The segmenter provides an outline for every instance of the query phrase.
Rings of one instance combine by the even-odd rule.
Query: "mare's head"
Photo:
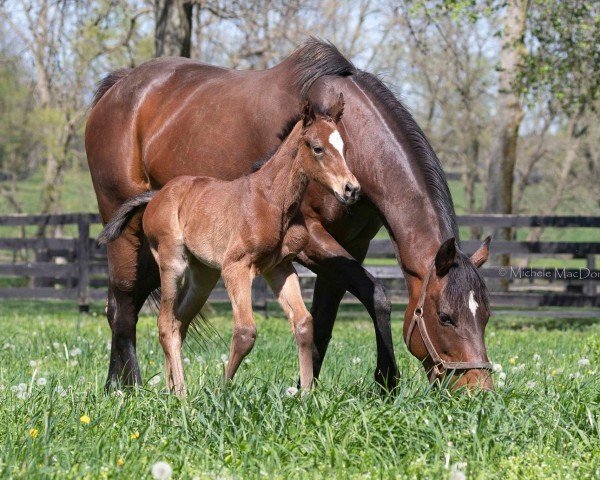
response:
[[[447,240],[440,246],[433,263],[423,303],[423,324],[434,350],[427,346],[420,328],[415,328],[406,340],[411,353],[422,361],[425,369],[429,372],[431,380],[441,379],[452,373],[451,388],[466,387],[494,388],[490,370],[482,365],[489,363],[484,340],[484,331],[490,315],[489,293],[478,269],[488,259],[490,238],[489,236],[470,258],[458,249],[454,238]],[[435,363],[432,358],[437,353],[446,365],[439,368],[434,368]],[[452,368],[452,362],[459,365]]]
[[[358,200],[360,192],[360,185],[347,166],[344,155],[344,143],[338,129],[338,124],[343,114],[344,104],[343,96],[341,92],[335,104],[323,113],[317,113],[309,100],[303,104],[301,121],[302,127],[298,150],[298,154],[303,170],[309,178],[319,183],[334,195],[338,201],[345,205],[353,204]]]

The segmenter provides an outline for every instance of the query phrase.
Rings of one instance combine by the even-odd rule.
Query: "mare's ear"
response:
[[[446,275],[454,262],[456,255],[456,245],[455,238],[453,237],[444,242],[440,247],[436,255],[435,260],[435,265],[436,273],[438,277],[442,277]]]
[[[308,127],[311,123],[315,121],[316,117],[312,103],[307,98],[302,105],[302,122],[304,128]]]
[[[343,114],[345,103],[344,98],[342,93],[340,92],[338,99],[334,105],[328,109],[328,114],[337,124],[341,118]]]
[[[487,236],[483,242],[480,248],[472,255],[470,259],[473,264],[478,268],[482,266],[488,259],[489,255],[489,247],[491,240],[491,236]]]

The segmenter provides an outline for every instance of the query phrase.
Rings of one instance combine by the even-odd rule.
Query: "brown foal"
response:
[[[202,308],[220,275],[224,279],[233,307],[234,326],[226,377],[232,379],[241,362],[253,347],[256,336],[256,327],[252,312],[251,289],[253,278],[262,273],[291,323],[299,354],[301,388],[306,389],[311,385],[313,376],[312,353],[313,332],[312,317],[303,303],[298,278],[291,261],[307,246],[308,234],[299,208],[310,180],[316,181],[332,193],[343,204],[350,205],[358,199],[360,187],[354,175],[349,171],[344,158],[344,144],[337,127],[343,112],[344,102],[341,93],[338,100],[326,113],[315,113],[309,101],[304,104],[301,118],[275,153],[258,171],[230,182],[207,177],[181,176],[170,181],[159,191],[145,192],[127,201],[106,226],[98,240],[105,243],[112,241],[122,233],[137,209],[147,204],[143,216],[143,229],[160,270],[161,300],[158,320],[159,336],[166,360],[167,388],[182,396],[185,392],[181,349],[189,324]]]

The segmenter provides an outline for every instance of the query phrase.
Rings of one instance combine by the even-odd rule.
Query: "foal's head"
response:
[[[354,204],[359,199],[360,186],[356,178],[349,170],[344,157],[344,143],[337,127],[343,114],[344,104],[343,96],[341,92],[336,103],[324,113],[316,113],[309,100],[303,105],[302,116],[302,130],[298,150],[298,154],[303,170],[309,178],[317,182],[334,194],[338,201],[345,205]]]

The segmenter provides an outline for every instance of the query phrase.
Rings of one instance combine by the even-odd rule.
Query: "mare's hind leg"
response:
[[[109,369],[106,385],[107,390],[121,384],[126,385],[141,384],[141,376],[136,355],[136,326],[138,318],[138,313],[149,293],[158,286],[159,280],[155,262],[150,254],[146,244],[142,245],[138,236],[133,234],[133,225],[123,235],[108,245],[109,284],[106,314],[112,333],[111,348]]]
[[[284,262],[265,275],[266,279],[284,311],[290,321],[297,345],[299,357],[300,373],[300,386],[304,389],[311,387],[313,376],[313,361],[312,357],[313,327],[312,316],[308,311],[303,301],[298,277],[291,262]]]
[[[241,262],[237,262],[224,266],[222,274],[232,304],[234,321],[234,326],[229,359],[226,369],[226,378],[230,380],[233,378],[242,360],[252,349],[255,341],[257,332],[252,310],[251,290],[254,273],[249,265]]]

